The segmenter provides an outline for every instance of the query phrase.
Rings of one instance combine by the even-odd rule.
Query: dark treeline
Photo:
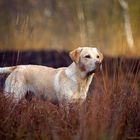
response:
[[[60,52],[53,50],[51,51],[37,51],[39,52],[33,51],[22,52],[12,51],[0,52],[0,66],[6,66],[21,65],[32,64],[39,65],[43,65],[57,68],[59,67],[68,66],[71,62],[70,58],[67,52],[63,51],[64,52]]]
[[[22,52],[12,51],[0,52],[0,67],[8,66],[21,65],[25,65],[29,64],[40,65],[48,66],[56,68],[63,67],[70,65],[72,62],[67,51],[58,52],[58,51],[53,50],[51,51],[37,51],[39,52],[33,51],[26,51]],[[106,67],[110,67],[110,69],[108,69],[108,73],[110,73],[110,75],[119,70],[126,71],[132,71],[134,74],[138,72],[136,71],[139,71],[140,63],[139,65],[140,59],[138,58],[133,58],[117,57],[115,58],[104,56],[103,67],[105,73],[105,71]]]

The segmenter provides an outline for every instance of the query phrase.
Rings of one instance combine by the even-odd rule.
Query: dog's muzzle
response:
[[[102,63],[100,62],[95,62],[96,68],[95,69],[88,72],[87,75],[90,76],[90,75],[99,71],[102,69]]]

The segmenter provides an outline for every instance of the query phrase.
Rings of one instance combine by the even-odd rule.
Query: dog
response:
[[[15,101],[18,102],[25,97],[28,92],[32,92],[37,98],[41,98],[46,99],[53,102],[54,101],[72,103],[77,101],[81,101],[81,102],[85,101],[87,96],[88,90],[94,75],[101,65],[103,60],[103,56],[101,52],[96,48],[88,47],[79,47],[69,53],[70,57],[73,61],[72,64],[67,67],[63,67],[55,69],[50,67],[43,66],[37,65],[21,65],[17,66],[7,67],[0,68],[0,74],[8,74],[8,78],[7,76],[5,83],[4,92],[6,96],[12,96]]]

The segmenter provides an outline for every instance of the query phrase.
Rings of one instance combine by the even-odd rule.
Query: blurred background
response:
[[[80,46],[95,46],[99,48],[105,54],[111,56],[140,56],[140,28],[139,24],[140,18],[140,0],[75,0],[12,0],[0,0],[0,51],[14,50],[23,51],[27,51],[32,50],[36,51],[41,50],[64,50],[68,51]]]

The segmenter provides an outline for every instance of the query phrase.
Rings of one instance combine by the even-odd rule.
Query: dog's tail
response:
[[[16,66],[11,66],[13,67],[0,67],[0,75],[3,74],[9,74],[14,70],[16,69]]]

